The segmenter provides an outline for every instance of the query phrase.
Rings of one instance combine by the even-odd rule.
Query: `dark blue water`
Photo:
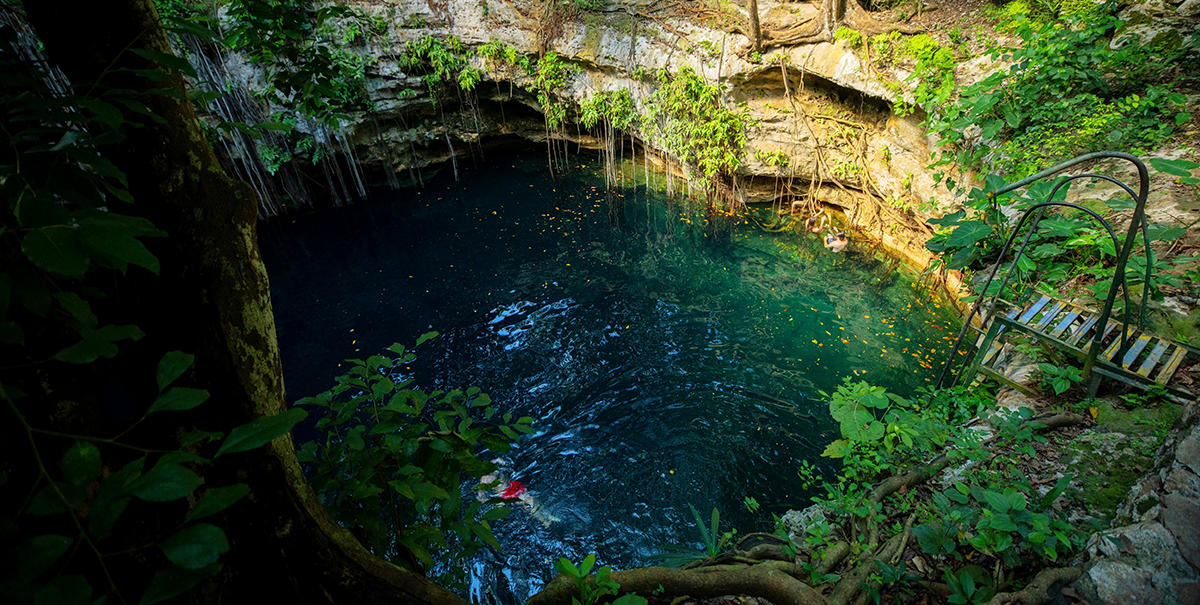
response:
[[[343,359],[381,353],[393,342],[408,344],[432,328],[443,336],[422,346],[412,369],[423,389],[481,386],[505,412],[536,417],[536,433],[507,457],[513,473],[559,521],[546,527],[522,509],[493,525],[504,553],[479,560],[474,567],[474,599],[487,602],[523,600],[552,575],[551,562],[562,555],[577,561],[591,552],[618,569],[642,564],[664,543],[700,544],[687,504],[705,513],[719,507],[724,528],[736,526],[741,534],[772,529],[770,515],[809,504],[795,468],[804,459],[832,469],[818,454],[838,433],[817,390],[831,391],[848,375],[906,394],[933,378],[956,322],[941,301],[911,287],[914,279],[857,242],[843,255],[828,254],[812,236],[766,233],[749,222],[738,226],[731,237],[708,238],[680,212],[681,205],[644,188],[606,195],[597,163],[580,162],[573,171],[554,180],[545,168],[544,154],[507,158],[460,169],[460,183],[444,172],[419,189],[375,191],[371,203],[282,218],[259,228],[270,277],[288,395],[292,401],[330,388]],[[763,507],[752,515],[741,503],[752,495]]]

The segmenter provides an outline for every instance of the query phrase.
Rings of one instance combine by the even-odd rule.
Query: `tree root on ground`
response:
[[[648,598],[654,595],[687,595],[694,598],[712,598],[732,594],[743,594],[767,599],[776,605],[829,605],[821,594],[798,579],[807,575],[798,565],[779,561],[771,561],[750,566],[734,565],[695,568],[687,570],[658,567],[650,567],[610,573],[609,579],[618,583],[622,593],[636,593]],[[526,605],[570,605],[572,597],[577,597],[578,590],[572,579],[558,575],[540,592],[529,599]],[[588,582],[594,582],[594,577],[589,577]]]
[[[1055,585],[1064,585],[1076,581],[1082,574],[1082,570],[1077,567],[1068,567],[1064,568],[1051,568],[1045,569],[1038,573],[1032,582],[1022,590],[1009,593],[997,593],[986,605],[1004,605],[1014,603],[1021,603],[1025,605],[1040,605],[1048,602],[1055,596],[1049,592]]]
[[[910,513],[905,519],[903,530],[880,544],[878,523],[868,523],[866,546],[826,596],[809,584],[813,577],[820,578],[840,567],[852,551],[848,542],[838,542],[826,548],[822,561],[813,560],[811,568],[788,556],[784,549],[785,541],[771,534],[751,533],[740,539],[730,552],[696,562],[683,569],[652,567],[612,572],[609,577],[620,585],[620,593],[635,593],[647,598],[655,596],[687,596],[700,599],[740,594],[765,599],[776,605],[847,605],[866,601],[866,589],[880,587],[870,577],[879,570],[877,561],[893,566],[899,562],[909,544],[916,515]],[[1022,591],[997,593],[987,605],[1041,605],[1050,601],[1052,587],[1076,580],[1082,573],[1078,567],[1043,569]],[[903,488],[913,487],[930,479],[957,459],[951,454],[942,454],[932,461],[901,475],[892,476],[880,482],[867,494],[867,501],[878,508],[887,497]],[[579,591],[572,578],[556,576],[540,593],[528,599],[527,605],[569,605]],[[1088,417],[1068,412],[1050,412],[1035,416],[1024,422],[1040,431],[1088,423]],[[922,581],[920,585],[930,592],[944,596],[950,590],[942,583]],[[984,448],[995,445],[999,438],[994,437],[983,443]],[[585,581],[594,583],[594,575]]]

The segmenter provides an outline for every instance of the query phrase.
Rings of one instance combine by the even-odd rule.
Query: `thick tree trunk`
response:
[[[123,308],[148,336],[136,346],[125,346],[114,373],[146,372],[166,350],[178,349],[196,354],[196,382],[211,393],[211,399],[187,420],[209,430],[222,430],[286,408],[267,277],[256,242],[256,203],[248,185],[231,180],[221,169],[201,129],[177,71],[168,82],[156,84],[116,68],[146,69],[153,65],[128,51],[131,47],[171,53],[151,0],[25,2],[27,13],[52,61],[61,66],[78,89],[103,77],[105,85],[140,91],[166,87],[181,96],[145,95],[144,102],[167,123],[127,129],[127,137],[109,159],[126,173],[136,203],[133,212],[151,220],[170,236],[151,250],[161,259],[161,278],[131,277],[118,284]],[[234,549],[222,559],[226,569],[205,587],[191,593],[193,602],[248,602],[265,594],[280,602],[393,602],[464,603],[453,594],[420,576],[387,563],[370,554],[322,508],[300,472],[290,434],[261,449],[222,459],[205,479],[216,486],[241,481],[251,485],[251,496],[217,522],[226,529]],[[151,430],[172,436],[179,428],[160,424]]]

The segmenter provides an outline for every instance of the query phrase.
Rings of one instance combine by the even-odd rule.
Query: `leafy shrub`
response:
[[[1109,34],[1120,22],[1108,15],[1071,19],[1066,23],[1017,20],[1015,30],[1022,40],[1021,48],[993,50],[992,58],[1010,62],[1012,66],[962,90],[957,103],[927,104],[930,131],[940,137],[947,150],[942,152],[936,165],[955,163],[976,168],[987,158],[1000,174],[1012,179],[1020,178],[1091,147],[1152,145],[1170,135],[1189,116],[1180,109],[1186,99],[1158,81],[1164,65],[1180,60],[1188,49],[1172,51],[1126,43],[1115,49],[1110,48]],[[978,127],[978,141],[965,138],[972,126]]]
[[[469,478],[480,479],[498,468],[482,454],[503,454],[519,441],[520,433],[532,433],[529,416],[514,420],[510,413],[501,415],[502,421],[492,420],[496,413],[489,397],[478,389],[425,392],[411,387],[412,378],[398,380],[397,369],[417,358],[398,343],[388,348],[396,357],[373,355],[366,360],[352,359],[349,373],[337,378],[335,387],[315,397],[304,398],[296,404],[323,409],[326,415],[317,421],[318,439],[304,443],[299,452],[300,461],[312,464],[310,483],[334,518],[354,532],[377,555],[410,568],[409,552],[427,569],[452,586],[464,580],[465,570],[460,562],[486,546],[499,549],[488,522],[505,517],[511,509],[499,507],[484,511],[484,505],[503,502],[495,497],[484,503],[463,494],[462,483]],[[417,344],[437,335],[434,331],[419,338]]]
[[[727,108],[721,100],[722,87],[705,81],[688,66],[675,73],[660,69],[657,75],[659,88],[655,90],[647,107],[647,129],[657,137],[666,150],[684,164],[695,166],[704,177],[711,179],[721,175],[730,175],[740,164],[740,154],[746,142],[746,132],[751,120],[745,105],[734,109]]]

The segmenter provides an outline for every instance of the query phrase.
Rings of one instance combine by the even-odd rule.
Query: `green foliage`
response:
[[[1018,48],[993,50],[993,58],[1011,62],[1012,66],[962,90],[956,103],[929,103],[929,127],[947,149],[941,153],[937,165],[953,163],[977,169],[985,156],[993,155],[992,166],[1011,179],[1024,177],[1081,151],[1098,147],[1151,145],[1168,137],[1187,115],[1179,110],[1186,99],[1158,81],[1166,66],[1186,60],[1187,48],[1172,50],[1125,43],[1111,49],[1109,34],[1120,23],[1108,15],[1097,15],[1062,23],[1019,20],[1012,24],[1023,44]],[[965,139],[972,126],[979,128],[979,140]]]
[[[834,35],[834,39],[845,41],[847,45],[853,48],[858,48],[862,46],[863,42],[863,37],[861,33],[845,26],[840,26]]]
[[[362,99],[358,91],[358,76],[346,52],[335,47],[336,41],[312,35],[323,30],[331,19],[353,16],[350,8],[335,4],[315,7],[311,0],[276,0],[269,2],[253,0],[231,0],[226,13],[228,19],[226,43],[250,62],[267,70],[269,85],[261,94],[273,95],[281,102],[301,115],[329,124],[344,116],[350,105]]]
[[[262,144],[257,146],[260,157],[263,162],[264,166],[270,174],[274,175],[286,163],[293,159],[292,155],[285,147],[268,144]]]
[[[893,594],[892,603],[897,602],[899,598],[896,593],[903,595],[912,595],[916,592],[910,587],[920,581],[920,576],[907,571],[905,561],[900,561],[896,566],[892,566],[883,561],[875,560],[875,564],[879,568],[879,572],[870,574],[869,578],[875,582],[868,582],[864,589],[868,597],[877,605],[881,603],[885,594]],[[873,583],[878,583],[878,587]],[[894,588],[895,592],[890,592]]]
[[[483,457],[484,452],[503,454],[519,441],[520,433],[532,433],[530,417],[515,419],[509,414],[498,415],[489,397],[477,388],[426,393],[413,387],[411,379],[398,379],[399,369],[417,357],[397,343],[388,348],[395,356],[374,355],[365,360],[351,358],[352,367],[331,390],[296,403],[321,409],[324,415],[317,421],[318,439],[301,445],[299,459],[312,465],[310,482],[333,517],[354,531],[375,554],[407,567],[405,553],[411,553],[428,570],[452,586],[462,582],[466,576],[461,561],[487,546],[499,549],[488,522],[508,515],[509,507],[484,507],[504,502],[496,497],[482,503],[470,496],[464,499],[462,485],[467,478],[478,480],[498,468]],[[437,334],[433,332],[419,338],[417,345]]]
[[[750,123],[748,110],[744,105],[730,110],[721,100],[722,86],[707,83],[688,66],[674,74],[661,70],[657,73],[658,86],[646,107],[648,118],[645,125],[649,136],[656,138],[665,150],[685,165],[694,166],[705,179],[713,179],[721,175],[731,175],[740,164],[740,155],[746,141],[746,131]]]
[[[916,60],[915,68],[906,81],[916,81],[916,87],[913,92],[915,102],[928,110],[940,106],[948,101],[956,90],[954,77],[955,55],[952,49],[940,46],[934,39],[926,34],[921,34],[907,39],[900,54]],[[902,106],[897,108],[897,114],[904,115],[910,109]]]
[[[201,442],[170,451],[149,449],[117,437],[108,438],[52,433],[53,438],[75,440],[58,461],[58,474],[41,464],[36,484],[45,484],[6,527],[6,555],[22,563],[5,573],[4,595],[11,604],[42,602],[67,585],[87,603],[97,594],[94,579],[81,574],[99,568],[109,584],[98,594],[120,596],[139,587],[114,585],[106,567],[107,551],[123,543],[109,539],[111,531],[134,499],[152,503],[173,503],[196,497],[203,480],[191,469],[206,466],[216,457],[256,448],[285,433],[306,415],[298,409],[233,428],[228,436],[213,433]],[[185,518],[177,504],[157,512],[169,535],[156,545],[172,566],[157,573],[145,587],[139,603],[149,605],[180,594],[221,569],[220,557],[231,548],[223,529],[213,524],[193,522],[227,509],[249,493],[249,487],[241,483],[204,489]],[[170,386],[192,366],[192,356],[174,350],[164,356],[157,369],[159,401],[184,388]],[[14,404],[22,396],[10,387],[0,386],[0,393],[23,430],[34,453],[40,457],[44,447],[36,437],[43,432],[31,425]],[[123,435],[155,413],[188,408],[172,408],[155,403]],[[92,561],[63,558],[73,546],[96,556]],[[3,484],[6,498],[14,498],[20,486]],[[186,389],[199,394],[193,408],[208,398],[207,390]],[[221,445],[207,457],[200,454],[219,441]],[[122,469],[102,475],[102,470],[122,464]]]
[[[706,526],[698,511],[689,503],[689,508],[699,531],[703,550],[698,552],[692,548],[674,545],[667,545],[662,547],[665,552],[653,555],[649,558],[661,561],[667,567],[679,567],[706,557],[714,557],[723,552],[730,546],[738,530],[734,529],[721,533],[719,529],[719,511],[714,506],[711,516],[711,526]]]
[[[578,70],[566,62],[562,56],[553,51],[548,52],[536,63],[533,90],[542,108],[548,128],[557,128],[564,124],[567,118],[568,102],[558,96],[558,92],[562,90],[566,85],[568,78]]]
[[[525,76],[533,77],[536,73],[534,63],[530,58],[522,54],[514,46],[494,38],[478,48],[478,53],[493,67],[504,69],[512,75],[518,67]]]
[[[957,574],[947,567],[943,571],[943,580],[951,591],[946,601],[953,604],[974,605],[988,602],[995,592],[993,587],[987,586],[978,586],[974,575],[967,569],[960,570]]]
[[[420,75],[435,103],[439,103],[452,90],[461,89],[470,93],[482,78],[483,72],[469,64],[470,53],[456,36],[447,36],[443,39],[432,36],[427,36],[407,43],[405,52],[396,63],[410,73]]]
[[[1169,160],[1161,158],[1150,158],[1149,163],[1156,171],[1178,177],[1178,182],[1192,186],[1200,192],[1200,177],[1193,176],[1191,171],[1200,168],[1200,163],[1182,159]]]
[[[568,559],[564,557],[555,562],[555,569],[563,575],[573,579],[579,591],[580,597],[572,597],[572,605],[597,605],[605,601],[607,597],[618,595],[620,587],[618,583],[610,579],[611,568],[603,565],[597,572],[593,583],[586,582],[587,577],[595,563],[596,555],[592,552],[577,567]],[[610,601],[614,605],[644,605],[648,603],[647,599],[634,594],[626,594]]]
[[[916,414],[916,407],[913,403],[881,387],[872,386],[864,382],[852,382],[848,376],[832,395],[821,392],[829,401],[831,416],[840,423],[841,439],[835,441],[825,448],[822,456],[837,458],[845,457],[855,446],[881,446],[889,455],[899,448],[913,449],[917,444],[914,438],[921,439],[924,420]],[[941,440],[937,433],[930,433],[934,439]]]
[[[1155,383],[1144,391],[1140,392],[1121,395],[1120,399],[1126,403],[1129,407],[1136,408],[1149,407],[1152,403],[1166,400],[1168,394],[1165,385]]]
[[[1074,384],[1082,382],[1083,378],[1081,370],[1073,366],[1058,366],[1047,363],[1038,363],[1038,367],[1042,374],[1042,384],[1053,389],[1054,393],[1057,395],[1061,394],[1067,390]]]
[[[640,117],[630,91],[626,88],[616,90],[600,92],[590,96],[580,105],[580,120],[586,128],[594,128],[598,123],[603,122],[618,130],[629,131],[637,127],[639,123]]]

